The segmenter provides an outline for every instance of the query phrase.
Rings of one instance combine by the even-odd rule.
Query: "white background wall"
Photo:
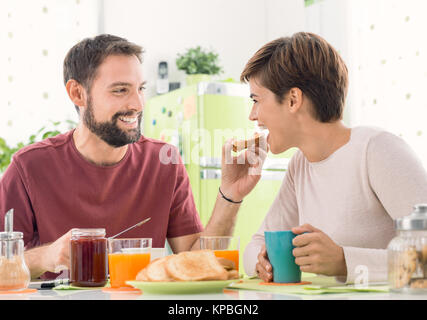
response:
[[[0,0],[0,39],[2,46],[0,54],[0,135],[11,147],[20,141],[26,142],[29,136],[51,121],[78,120],[74,108],[65,91],[62,78],[62,62],[68,49],[83,38],[106,32],[122,36],[143,46],[146,50],[143,68],[148,85],[147,98],[155,94],[158,61],[167,60],[170,68],[170,80],[184,82],[185,73],[177,70],[175,62],[177,54],[198,45],[218,52],[224,73],[213,79],[239,78],[240,73],[248,59],[266,42],[302,30],[318,33],[339,50],[349,69],[350,83],[344,119],[348,125],[372,125],[382,127],[404,138],[422,158],[427,167],[427,127],[424,123],[427,116],[427,107],[424,96],[427,75],[426,42],[423,32],[427,26],[424,16],[427,0],[321,0],[306,8],[302,0],[43,0]]]
[[[66,54],[71,47],[83,38],[95,36],[98,30],[98,0],[0,0],[0,41],[1,45],[0,56],[0,137],[4,138],[9,146],[13,147],[19,142],[28,142],[29,136],[35,133],[42,127],[50,124],[49,120],[54,121],[62,121],[66,119],[77,121],[77,114],[67,95],[63,82],[63,69],[62,65]]]
[[[0,0],[0,38],[2,45],[0,52],[0,122],[0,137],[4,138],[11,147],[20,141],[26,142],[29,136],[52,121],[78,120],[76,112],[65,91],[62,78],[62,64],[66,53],[73,45],[84,38],[107,32],[125,37],[143,46],[146,50],[143,68],[148,85],[147,90],[147,98],[155,93],[158,61],[168,60],[171,81],[184,81],[184,72],[177,71],[175,61],[177,55],[190,47],[200,45],[208,49],[213,49],[220,54],[220,64],[225,68],[219,79],[233,78],[237,80],[246,62],[259,47],[268,41],[283,35],[289,35],[304,28],[304,0],[298,0],[31,0]]]
[[[380,127],[401,137],[410,145],[427,169],[427,103],[425,97],[427,81],[427,40],[423,33],[427,28],[425,13],[427,9],[427,0],[321,0],[305,9],[306,30],[319,34],[339,50],[349,69],[349,89],[346,105],[344,119],[350,126],[366,125]]]
[[[147,82],[147,96],[154,94],[157,75],[157,68],[159,61],[166,60],[169,66],[169,81],[184,81],[185,75],[183,71],[177,70],[175,62],[178,53],[183,53],[187,48],[199,45],[205,48],[214,50],[219,53],[220,63],[223,67],[225,72],[216,78],[220,79],[233,78],[237,81],[246,62],[263,44],[280,36],[290,35],[295,32],[303,30],[305,24],[304,15],[304,0],[183,0],[179,1],[161,0],[154,1],[148,0],[104,0],[104,32],[122,36],[144,47],[146,51],[143,68]]]

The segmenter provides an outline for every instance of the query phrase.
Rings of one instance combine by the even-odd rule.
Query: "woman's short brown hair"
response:
[[[282,37],[266,44],[256,52],[246,65],[239,80],[246,83],[251,78],[255,78],[265,87],[275,94],[279,104],[291,88],[297,87],[308,97],[313,104],[312,116],[320,122],[332,122],[341,119],[348,87],[348,73],[346,65],[338,53],[326,40],[315,34],[304,32],[300,32],[288,37]]]

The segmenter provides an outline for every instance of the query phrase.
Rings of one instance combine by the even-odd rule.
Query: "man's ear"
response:
[[[66,90],[70,98],[74,104],[75,105],[79,107],[85,107],[86,105],[87,98],[86,94],[86,90],[84,88],[80,83],[73,79],[70,79],[66,84]]]
[[[301,89],[294,87],[295,88],[291,88],[288,93],[289,104],[288,104],[290,113],[294,113],[297,112],[300,108],[301,107],[303,98]]]

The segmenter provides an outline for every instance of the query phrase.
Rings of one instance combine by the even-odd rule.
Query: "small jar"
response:
[[[0,290],[22,290],[27,288],[30,282],[30,272],[25,262],[24,255],[24,251],[23,232],[0,232]]]
[[[108,262],[106,233],[104,228],[99,228],[97,229],[72,229],[71,233],[70,250],[70,283],[75,286],[84,287],[100,287],[106,285],[108,278]]]
[[[395,220],[395,228],[397,232],[397,236],[388,244],[388,277],[390,290],[394,292],[407,293],[419,293],[423,294],[427,293],[427,204],[419,204],[414,207],[414,212],[408,216]]]

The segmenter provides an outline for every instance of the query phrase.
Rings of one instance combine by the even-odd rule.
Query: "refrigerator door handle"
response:
[[[286,172],[285,170],[275,170],[277,171],[262,170],[261,180],[283,180],[285,176]],[[200,176],[202,180],[213,179],[221,179],[221,170],[219,169],[202,169],[200,173]]]
[[[271,180],[276,181],[280,180],[280,181],[284,179],[286,172],[286,170],[262,170],[262,173],[261,180]]]
[[[219,169],[202,169],[201,172],[200,176],[202,180],[211,179],[220,179],[221,177],[221,170]]]
[[[218,168],[220,169],[222,164],[221,162],[221,158],[209,157],[200,157],[200,166],[203,167]]]

